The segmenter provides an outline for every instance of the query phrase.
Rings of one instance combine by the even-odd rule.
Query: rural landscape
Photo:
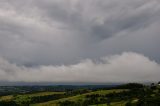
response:
[[[160,106],[160,0],[0,0],[0,106]]]
[[[111,86],[101,85],[66,85],[46,86],[7,86],[0,87],[0,106],[160,106],[160,83],[156,84],[152,83],[150,85],[146,85],[135,83],[129,83],[127,84],[123,84]]]

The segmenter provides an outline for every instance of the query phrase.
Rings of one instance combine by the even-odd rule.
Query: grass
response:
[[[13,99],[13,95],[7,95],[9,96],[4,96],[0,97],[0,101],[8,101],[12,99]]]
[[[114,102],[109,105],[110,106],[125,106],[126,102],[127,101],[122,101],[120,102]],[[92,106],[109,106],[106,104],[97,104],[95,105],[89,105]]]
[[[13,100],[14,101],[18,104],[21,105],[21,103],[32,101],[31,100],[32,97],[45,96],[57,94],[63,94],[66,92],[38,92],[40,93],[27,94],[13,95],[15,96],[11,95],[5,96],[0,97],[0,101],[9,101]]]
[[[24,102],[30,102],[32,97],[45,96],[57,94],[63,94],[66,92],[40,92],[38,93],[31,94],[17,95],[14,99],[15,102],[16,100],[16,103],[20,104]]]
[[[101,90],[88,93],[83,94],[70,97],[66,98],[64,98],[60,99],[47,102],[35,104],[31,105],[34,106],[58,106],[58,102],[62,102],[67,100],[70,101],[75,101],[73,102],[79,101],[83,101],[84,100],[86,95],[98,94],[103,95],[108,94],[113,92],[117,92],[115,93],[120,92],[125,90],[123,89],[124,90],[118,89],[120,90]],[[102,104],[101,106],[103,106]]]
[[[87,95],[91,95],[96,94],[103,95],[115,92],[116,93],[123,91],[125,90],[123,89],[116,90],[112,89],[114,90],[101,90],[87,93],[74,96],[60,99],[56,100],[54,100],[42,103],[33,104],[30,106],[59,106],[58,103],[61,102],[68,100],[68,101],[72,101],[76,102],[79,101],[83,101],[85,100],[85,96]],[[38,92],[40,93],[26,94],[13,96],[13,95],[4,96],[0,97],[0,101],[7,101],[15,99],[13,100],[16,101],[18,103],[22,103],[22,101],[31,101],[29,100],[33,97],[40,96],[44,96],[56,94],[63,94],[66,92]],[[111,103],[111,106],[124,106],[125,104],[125,102],[123,101],[121,102],[117,102]],[[105,104],[100,104],[98,105],[90,105],[93,106],[108,106]]]
[[[38,92],[40,93],[29,94],[19,95],[22,96],[26,96],[33,97],[40,96],[44,96],[56,94],[64,94],[66,92]]]

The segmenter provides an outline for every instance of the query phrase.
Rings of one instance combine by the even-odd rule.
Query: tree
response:
[[[132,106],[132,105],[131,101],[128,101],[125,106]]]
[[[107,102],[107,106],[110,106],[111,101],[108,97]]]

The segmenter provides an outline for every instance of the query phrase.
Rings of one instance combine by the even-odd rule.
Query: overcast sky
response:
[[[128,82],[139,81],[143,82],[160,80],[160,5],[160,0],[0,0],[0,81],[4,81],[15,82],[19,81],[28,82]]]

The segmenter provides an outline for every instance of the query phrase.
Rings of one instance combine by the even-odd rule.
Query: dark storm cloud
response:
[[[160,29],[159,31],[160,23],[160,2],[157,0],[122,0],[124,1],[116,0],[84,0],[86,1],[78,0],[13,0],[1,0],[0,3],[0,57],[4,58],[10,64],[16,64],[15,66],[21,69],[21,66],[34,67],[49,65],[56,67],[53,65],[60,65],[65,64],[67,68],[69,64],[79,64],[81,60],[88,58],[92,60],[96,60],[102,57],[110,55],[118,54],[129,51],[139,53],[145,55],[145,57],[160,63],[160,50],[158,46],[160,45]]]

